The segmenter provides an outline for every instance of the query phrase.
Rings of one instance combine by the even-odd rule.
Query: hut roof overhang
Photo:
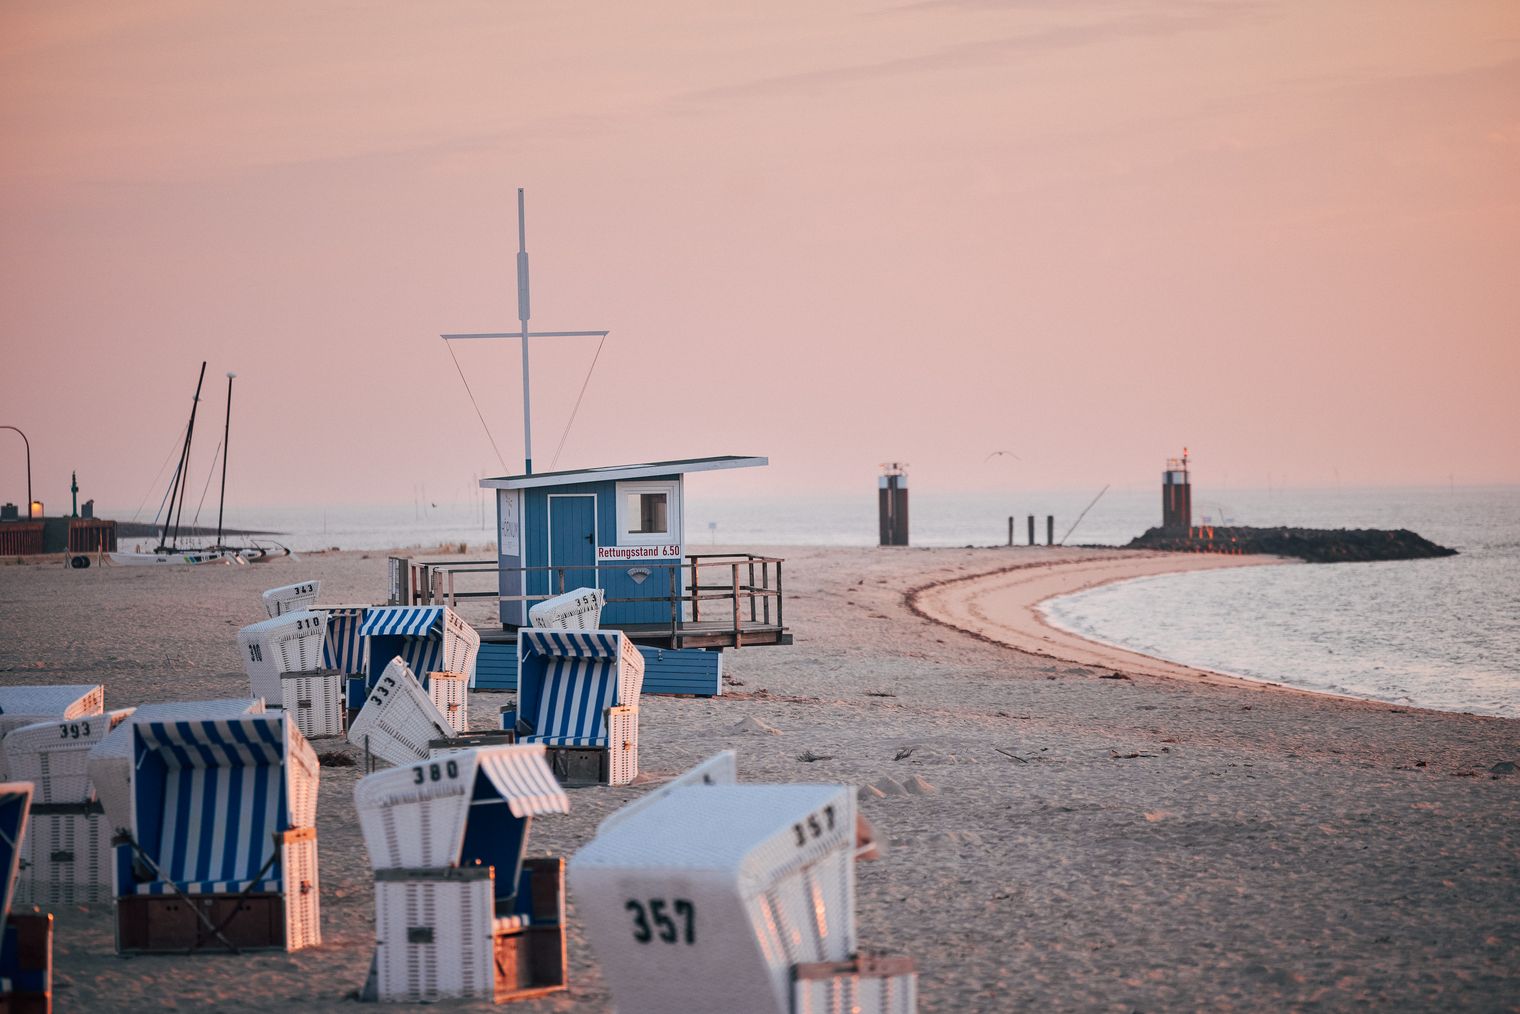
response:
[[[768,457],[727,455],[722,456],[676,460],[543,473],[486,478],[480,481],[480,487],[488,489],[523,489],[591,482],[648,478],[693,472],[764,466],[768,464]]]

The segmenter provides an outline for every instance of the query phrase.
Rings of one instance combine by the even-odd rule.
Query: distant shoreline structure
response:
[[[118,539],[133,538],[158,537],[160,529],[157,525],[140,522],[125,522],[118,521],[115,526]],[[179,534],[193,537],[214,536],[218,533],[216,527],[183,526],[179,530]],[[242,536],[259,535],[277,535],[282,533],[276,531],[223,528],[221,534]]]
[[[1154,527],[1129,542],[1125,548],[1179,552],[1272,555],[1298,558],[1312,563],[1371,562],[1446,557],[1457,555],[1457,551],[1434,543],[1409,530],[1353,529],[1318,529],[1285,527],[1263,528],[1229,526],[1195,526],[1185,529]]]

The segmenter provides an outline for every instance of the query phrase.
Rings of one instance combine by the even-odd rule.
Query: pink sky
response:
[[[527,187],[536,328],[612,330],[558,468],[724,453],[768,454],[772,468],[704,483],[712,492],[872,491],[879,462],[908,461],[915,490],[1149,484],[1181,446],[1233,485],[1520,483],[1520,3],[946,0],[886,5],[780,0],[745,11],[703,0],[630,4],[88,2],[13,0],[0,6],[0,420],[29,432],[38,497],[66,508],[69,469],[101,504],[136,506],[179,436],[201,358],[210,359],[196,482],[219,439],[225,370],[237,370],[229,499],[238,504],[410,501],[419,482],[433,499],[470,499],[473,475],[520,471],[520,385],[515,344],[457,349],[506,461],[498,462],[437,333],[514,328],[515,187]],[[595,347],[581,341],[535,344],[535,459],[546,470]],[[20,440],[0,430],[0,499],[25,497]]]

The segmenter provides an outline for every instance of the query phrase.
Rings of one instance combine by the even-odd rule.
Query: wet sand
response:
[[[946,582],[1021,566],[1114,561],[1124,552],[1065,549],[783,549],[792,647],[743,649],[724,656],[731,692],[715,700],[644,698],[641,717],[641,766],[652,781],[671,776],[717,749],[737,748],[744,778],[863,785],[863,806],[886,846],[883,860],[859,867],[860,942],[919,959],[922,1011],[1104,1010],[1520,1009],[1520,776],[1489,774],[1496,761],[1520,761],[1520,723],[1192,678],[1075,643],[1036,642],[1034,655],[927,618],[961,593]],[[170,570],[0,566],[0,683],[104,682],[109,708],[157,700],[247,693],[233,639],[238,627],[260,619],[259,590],[319,577],[325,602],[374,600],[384,594],[385,554],[339,553],[253,567]],[[109,908],[57,910],[55,1002],[59,1011],[202,1009],[260,1011],[351,1009],[373,946],[373,890],[351,803],[356,769],[324,767],[318,818],[324,945],[297,953],[116,958]],[[573,853],[604,815],[647,789],[643,786],[572,790],[570,815],[535,822],[531,853]],[[610,1000],[570,896],[571,991],[514,1007],[523,1011],[607,1010]],[[508,694],[474,694],[472,724],[488,728]],[[1093,572],[1071,568],[1057,583],[1092,579]],[[489,1010],[489,1004],[453,1002],[442,1010]],[[983,623],[1002,622],[982,595]],[[352,750],[323,741],[318,752]]]

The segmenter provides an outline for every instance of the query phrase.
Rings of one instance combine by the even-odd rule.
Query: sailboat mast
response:
[[[217,532],[215,546],[220,547],[222,543],[223,517],[227,468],[227,460],[230,449],[230,416],[232,397],[232,386],[236,373],[229,371],[227,375],[228,383],[226,418],[224,425],[224,434],[222,464],[221,489],[219,499]]]
[[[196,408],[199,400],[207,364],[204,360],[201,366],[192,407],[190,422],[187,428],[181,456],[175,476],[171,484],[171,495],[159,548],[163,549],[168,545],[171,523],[175,528],[175,540],[177,544],[178,524],[174,519],[176,502],[178,500],[182,512],[184,490]]]
[[[187,498],[189,456],[193,437],[193,429],[197,412],[206,364],[203,360],[197,387],[196,397],[194,402],[186,436],[184,468],[181,477],[181,487],[178,508],[174,520],[173,544],[176,549],[184,505]]]
[[[525,238],[525,209],[524,188],[518,188],[519,236],[520,247],[517,260],[518,303],[521,332],[525,457],[525,474],[532,475],[532,461],[530,387],[529,370],[529,325],[530,313],[529,286],[529,264]]]

